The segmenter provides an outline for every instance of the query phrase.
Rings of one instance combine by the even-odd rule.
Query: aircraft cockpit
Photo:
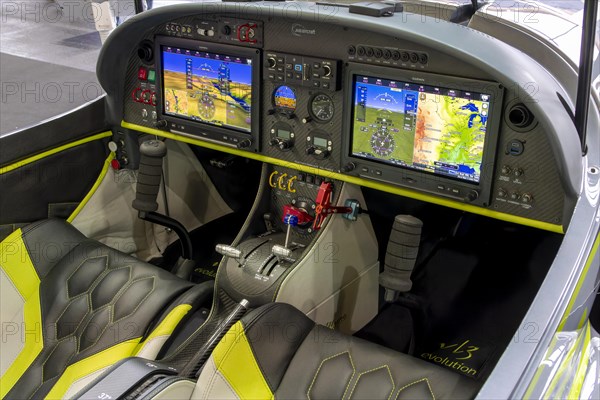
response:
[[[2,310],[12,297],[24,311],[23,322],[41,325],[38,342],[7,335],[14,351],[2,350],[2,397],[131,399],[402,398],[534,397],[556,393],[558,383],[543,387],[531,382],[550,340],[544,332],[554,332],[559,324],[573,329],[590,315],[572,312],[589,306],[595,275],[579,285],[577,276],[598,262],[599,99],[597,91],[588,91],[587,138],[579,126],[577,71],[558,77],[558,55],[541,55],[542,41],[487,13],[488,3],[466,15],[467,7],[458,7],[445,19],[414,11],[414,2],[389,1],[346,4],[295,2],[208,2],[164,6],[135,15],[109,34],[98,58],[97,76],[106,96],[44,125],[44,133],[73,128],[74,135],[44,162],[60,164],[61,154],[79,153],[95,177],[65,220],[49,219],[7,232],[3,241]],[[19,187],[23,169],[35,166],[39,159],[26,159],[26,163],[2,171],[5,185]],[[2,203],[16,211],[26,192]],[[58,242],[52,259],[42,250]],[[31,146],[45,150],[46,138]],[[24,160],[8,153],[6,162]]]

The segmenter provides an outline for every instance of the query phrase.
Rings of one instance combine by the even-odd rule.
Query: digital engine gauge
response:
[[[320,93],[313,96],[310,102],[309,109],[310,114],[316,121],[321,122],[326,122],[330,121],[333,117],[334,113],[334,107],[333,100],[329,96],[325,94]]]

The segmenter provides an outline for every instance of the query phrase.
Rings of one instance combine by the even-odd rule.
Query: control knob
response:
[[[275,57],[269,57],[267,60],[267,64],[269,69],[274,69],[276,67],[277,63],[277,61]]]
[[[324,73],[323,76],[328,77],[330,77],[332,74],[332,70],[330,66],[328,65],[323,65],[323,69]]]
[[[519,168],[518,168],[513,171],[513,175],[516,177],[519,177],[523,175],[524,173],[523,169]]]
[[[314,146],[309,146],[306,150],[306,154],[309,155],[313,155],[322,158],[327,158],[330,154],[331,153],[327,150],[323,150]]]
[[[533,202],[533,196],[530,194],[526,193],[524,194],[523,194],[521,198],[523,202],[524,203],[529,204]]]
[[[356,168],[356,164],[354,162],[350,162],[343,166],[341,170],[341,171],[346,173],[349,172],[353,171]]]
[[[250,146],[252,143],[250,139],[245,139],[237,143],[236,147],[240,149],[244,149],[250,147]]]
[[[465,200],[467,202],[472,202],[476,200],[479,196],[479,195],[478,191],[474,190],[470,190],[468,194],[466,195]]]
[[[269,144],[274,147],[278,147],[280,150],[285,151],[291,149],[293,146],[293,141],[286,139],[278,137],[274,137],[276,138],[272,138]]]

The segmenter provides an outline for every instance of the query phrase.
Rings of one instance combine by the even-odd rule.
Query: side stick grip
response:
[[[141,158],[139,165],[138,178],[136,188],[136,197],[131,206],[138,211],[147,212],[152,212],[158,209],[157,198],[160,186],[162,175],[162,169],[163,159],[166,154],[167,150],[165,143],[158,140],[149,140],[142,143],[140,147]]]

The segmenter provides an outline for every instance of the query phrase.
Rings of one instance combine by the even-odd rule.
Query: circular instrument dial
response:
[[[288,86],[283,85],[278,87],[273,94],[273,101],[274,107],[278,110],[282,111],[291,112],[295,111],[297,101],[295,93],[293,89]]]
[[[371,147],[376,154],[382,157],[388,157],[393,151],[395,147],[395,141],[392,135],[387,130],[383,128],[379,128],[372,136],[370,140]]]
[[[215,111],[215,106],[212,97],[208,93],[204,93],[198,101],[198,111],[201,117],[206,120],[210,120],[214,117]]]
[[[333,117],[334,113],[334,106],[333,101],[328,95],[324,94],[316,94],[312,99],[310,103],[309,110],[314,119],[320,122],[326,122],[330,121]]]

